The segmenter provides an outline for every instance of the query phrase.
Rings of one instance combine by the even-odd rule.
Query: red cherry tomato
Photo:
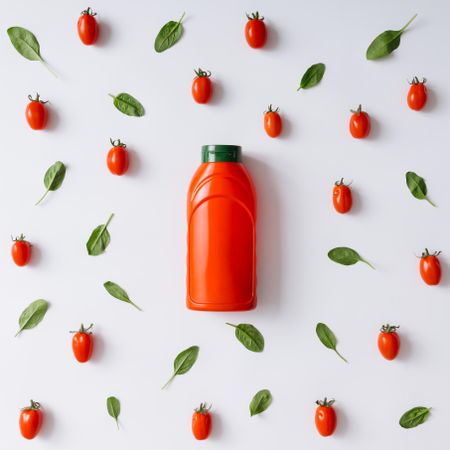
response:
[[[209,411],[211,407],[207,407],[206,403],[201,403],[199,407],[195,411],[192,417],[192,430],[194,437],[198,440],[203,440],[207,439],[209,435],[211,430],[212,422],[211,415]]]
[[[431,285],[439,285],[441,278],[441,266],[439,261],[438,256],[441,252],[436,252],[433,254],[429,253],[428,249],[425,249],[420,259],[420,273],[423,280],[426,284]]]
[[[264,17],[260,16],[258,12],[250,14],[246,14],[248,21],[245,27],[245,36],[248,43],[250,47],[255,48],[260,48],[264,46],[266,42],[267,36],[267,32],[266,27],[264,23]]]
[[[74,355],[78,362],[83,363],[89,361],[92,355],[94,343],[94,339],[92,333],[93,323],[86,329],[82,323],[80,329],[76,332],[71,333],[75,333],[72,339],[72,347]]]
[[[410,108],[417,111],[421,110],[425,105],[427,101],[427,89],[425,85],[426,81],[425,77],[421,82],[417,77],[414,77],[410,84],[410,88],[408,92],[407,101]]]
[[[378,347],[380,352],[385,359],[390,360],[395,359],[398,354],[400,347],[400,339],[396,331],[400,326],[392,326],[388,324],[381,327],[380,333],[378,337]]]
[[[197,70],[195,70],[196,76],[197,75],[193,82],[192,87],[192,95],[194,99],[197,103],[203,104],[207,104],[212,94],[212,83],[210,79],[211,73],[210,71],[204,71],[200,68]]]
[[[23,437],[27,439],[33,439],[39,432],[42,425],[43,419],[43,414],[41,409],[41,405],[37,402],[31,400],[31,405],[22,409],[19,419],[19,425],[20,431]]]
[[[352,207],[352,192],[350,186],[344,184],[343,178],[340,180],[335,182],[335,185],[333,189],[333,204],[336,211],[342,214],[344,214],[350,211]]]
[[[33,130],[40,130],[45,129],[47,123],[48,115],[48,111],[45,105],[48,101],[41,101],[38,92],[34,100],[31,95],[28,96],[29,102],[26,108],[26,118],[29,125]]]
[[[99,32],[99,29],[97,21],[95,18],[96,13],[89,7],[86,10],[82,11],[77,24],[77,28],[79,36],[83,44],[88,45],[93,45],[97,40]]]
[[[11,253],[13,260],[17,266],[24,266],[28,264],[31,258],[32,248],[31,244],[25,240],[25,237],[22,233],[19,237],[13,238],[13,244],[11,249]]]
[[[282,121],[281,117],[279,113],[279,109],[278,107],[274,110],[272,109],[272,105],[269,105],[268,110],[264,112],[264,127],[266,132],[269,136],[273,138],[277,137],[281,134],[282,128]]]
[[[329,400],[328,401],[326,397],[323,401],[317,401],[316,403],[318,406],[316,410],[315,417],[315,421],[316,427],[319,433],[323,436],[329,436],[333,434],[335,430],[337,421],[336,412],[332,406],[335,401],[333,400]]]
[[[109,151],[107,157],[107,166],[111,173],[120,176],[127,172],[129,165],[129,157],[128,152],[126,149],[126,144],[122,143],[119,139],[113,141],[111,138],[110,141],[113,146]]]
[[[370,131],[370,118],[368,114],[361,109],[361,104],[356,111],[352,110],[350,111],[353,113],[350,119],[349,128],[351,135],[355,138],[359,139],[364,138],[368,136]]]

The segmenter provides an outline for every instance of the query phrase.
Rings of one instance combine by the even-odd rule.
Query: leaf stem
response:
[[[114,215],[114,213],[111,213],[106,223],[104,228],[106,229],[111,221]]]
[[[58,75],[56,73],[45,60],[41,58],[40,61],[52,75],[56,78],[58,78]]]
[[[137,309],[142,312],[143,310],[137,305],[130,300],[129,300],[131,305],[135,307]]]
[[[176,375],[176,373],[173,373],[173,374],[167,382],[163,385],[161,389],[163,390],[164,389],[168,386],[175,377]]]
[[[117,429],[120,430],[118,418],[116,416],[115,420],[117,425]]]
[[[47,189],[44,194],[35,204],[35,206],[36,206],[42,202],[48,193],[49,191],[49,189]]]
[[[179,18],[178,24],[181,24],[182,21],[185,16],[186,13],[184,11],[183,13],[180,19]]]
[[[20,328],[14,336],[15,337],[16,337],[22,332],[22,328],[21,330]]]
[[[418,14],[416,13],[406,24],[403,28],[401,28],[400,32],[402,33],[413,21],[416,18]]]
[[[334,350],[339,357],[345,362],[348,363],[348,360],[339,353],[337,349],[334,349]]]
[[[114,99],[117,97],[113,95],[114,94],[108,93],[109,96]]]
[[[228,325],[232,327],[237,328],[237,326],[228,322],[226,322],[226,325]]]
[[[434,207],[436,207],[436,204],[434,203],[426,196],[425,199],[428,203]]]
[[[361,258],[360,261],[366,264],[374,270],[375,270],[375,268],[372,264],[365,260]]]

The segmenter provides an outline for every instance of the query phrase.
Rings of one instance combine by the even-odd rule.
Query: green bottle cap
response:
[[[203,145],[202,148],[202,163],[217,162],[241,162],[241,146],[233,145]]]

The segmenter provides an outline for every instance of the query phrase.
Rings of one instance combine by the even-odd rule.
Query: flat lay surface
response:
[[[450,116],[449,60],[446,55],[450,6],[442,0],[357,2],[265,0],[222,4],[205,0],[129,2],[98,0],[94,3],[25,0],[11,3],[2,11],[0,41],[2,60],[2,175],[0,179],[0,277],[2,288],[0,448],[10,449],[153,448],[270,449],[274,447],[347,450],[390,448],[441,450],[450,416],[447,394],[450,371],[446,328],[450,311],[450,221],[448,127]],[[257,194],[257,308],[245,313],[207,313],[188,310],[185,305],[186,245],[186,196],[191,178],[201,162],[201,146],[207,144],[241,144],[244,163],[252,176]],[[41,63],[24,60],[12,46],[5,29],[18,25],[32,31],[40,42],[42,56],[59,78],[53,77]],[[417,17],[402,35],[400,47],[384,59],[367,61],[366,48],[383,30],[399,30],[417,12]],[[41,404],[46,416],[39,437],[28,443],[19,434],[18,416],[31,398]],[[70,332],[81,325],[94,323],[95,345],[91,361],[79,364],[72,353]],[[322,438],[314,426],[315,400],[334,397],[338,424],[332,437]],[[441,250],[442,279],[439,286],[427,286],[419,276],[419,257],[426,247],[432,252]],[[252,323],[265,336],[264,352],[250,353],[236,339],[228,323]],[[381,325],[400,325],[401,348],[395,361],[383,360],[376,345]],[[244,39],[245,13],[262,13],[268,31],[266,47],[253,50]],[[100,32],[96,45],[84,47],[77,34],[77,17],[88,5],[96,11]],[[162,54],[154,51],[154,39],[165,22],[178,20],[185,11],[183,37]],[[191,416],[202,401],[211,404],[212,430],[209,439],[199,444],[191,434]],[[31,130],[24,116],[29,93],[49,102],[47,129]],[[50,302],[42,324],[15,337],[21,312],[36,299]],[[126,143],[129,154],[129,171],[121,177],[111,174],[106,163],[111,138]],[[177,376],[165,390],[160,389],[173,373],[173,361],[179,352],[195,344],[200,347],[197,363],[186,374]],[[190,89],[198,67],[212,72],[213,94],[208,104],[195,103]],[[427,77],[428,101],[423,111],[412,111],[407,104],[408,79]],[[353,207],[348,214],[337,214],[332,203],[333,186],[341,178],[352,183]],[[85,244],[94,228],[109,220],[110,244],[102,255],[88,256]],[[349,132],[350,111],[360,105],[371,117],[371,133],[366,139],[353,139]],[[29,265],[20,268],[11,261],[11,237],[24,234],[34,250]],[[146,108],[143,118],[120,114],[109,95],[131,93]],[[43,175],[58,160],[67,167],[63,185],[34,206],[45,191]],[[351,247],[376,268],[359,263],[348,267],[334,263],[326,255],[334,247]],[[410,430],[399,427],[401,414],[416,406],[433,407],[425,424]],[[409,170],[425,178],[429,197],[436,207],[412,197],[404,179]],[[264,130],[264,113],[269,104],[279,108],[284,127],[279,137],[271,139]],[[316,62],[327,66],[321,83],[310,89],[297,91],[303,73]],[[322,345],[315,332],[317,323],[326,323],[336,335],[338,349],[348,364]],[[249,404],[256,392],[269,388],[274,400],[265,412],[250,418]],[[120,285],[143,312],[110,296],[102,284],[110,280]],[[106,398],[120,398],[119,430],[107,411]]]

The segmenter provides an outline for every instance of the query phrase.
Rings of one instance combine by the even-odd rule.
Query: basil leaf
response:
[[[109,232],[107,228],[114,215],[115,214],[111,214],[108,219],[106,223],[98,226],[93,230],[86,244],[87,251],[89,255],[96,256],[102,254],[108,246],[110,242],[110,236]]]
[[[181,37],[183,30],[182,21],[185,15],[184,12],[182,16],[178,22],[170,21],[163,26],[156,37],[154,44],[154,48],[156,52],[160,53],[166,50],[176,44]]]
[[[115,396],[111,396],[107,398],[107,409],[108,413],[111,417],[115,419],[117,426],[118,430],[119,429],[119,425],[118,418],[120,414],[121,406],[120,407],[120,402]]]
[[[142,309],[133,302],[129,297],[125,290],[115,283],[110,281],[104,282],[104,286],[108,293],[112,296],[122,301],[130,304],[140,311],[142,311]]]
[[[109,94],[108,95],[113,98],[113,102],[115,107],[125,115],[139,117],[144,116],[145,110],[142,104],[135,98],[129,94],[125,93],[121,93],[116,96]]]
[[[244,324],[235,325],[227,322],[226,324],[235,328],[235,335],[238,340],[249,350],[253,352],[262,352],[264,349],[264,338],[257,328],[252,325],[243,323]]]
[[[302,77],[299,88],[296,90],[298,91],[301,89],[307,89],[316,86],[322,79],[324,75],[326,67],[324,63],[317,63],[308,68]]]
[[[15,336],[18,336],[23,330],[27,329],[31,329],[37,326],[43,319],[47,311],[48,307],[48,301],[41,299],[39,299],[32,302],[22,313],[19,318],[19,329]]]
[[[424,407],[420,405],[419,407],[415,407],[409,410],[402,415],[399,421],[400,426],[404,428],[413,428],[425,422],[428,417],[430,413],[431,408]]]
[[[436,207],[436,206],[427,196],[427,187],[425,182],[423,178],[413,172],[406,172],[406,183],[412,195],[416,198],[420,200],[424,199],[433,206]]]
[[[35,205],[38,205],[46,196],[50,191],[55,191],[60,188],[64,180],[66,172],[66,167],[61,161],[57,161],[51,166],[47,170],[44,176],[44,185],[46,190],[43,196],[37,201]]]
[[[412,17],[404,27],[399,30],[388,30],[382,33],[375,38],[372,42],[367,49],[366,54],[366,58],[369,60],[374,60],[385,56],[391,53],[399,47],[400,43],[401,35],[405,30],[417,16],[417,14]]]
[[[192,346],[178,354],[174,361],[173,365],[174,369],[173,373],[171,377],[162,388],[163,390],[175,377],[175,376],[184,374],[189,371],[196,361],[198,356],[199,350],[199,346]]]
[[[337,350],[336,345],[337,347],[337,341],[335,336],[331,329],[327,325],[323,323],[318,323],[316,327],[316,333],[323,345],[329,349],[331,349],[336,352],[336,353],[343,361],[348,362]]]
[[[363,262],[373,269],[374,269],[373,265],[367,261],[361,258],[361,256],[354,250],[348,247],[337,247],[332,249],[328,253],[328,257],[333,261],[339,264],[346,265],[353,265],[359,262]]]
[[[272,396],[270,390],[264,389],[257,392],[252,399],[249,405],[250,415],[253,416],[259,414],[267,409],[271,405],[272,401]]]
[[[37,39],[33,33],[26,29],[21,27],[15,26],[7,29],[7,33],[10,39],[12,44],[17,51],[19,53],[25,58],[31,61],[40,61],[56,78],[56,75],[51,69],[48,65],[43,59],[40,53],[40,45]]]

